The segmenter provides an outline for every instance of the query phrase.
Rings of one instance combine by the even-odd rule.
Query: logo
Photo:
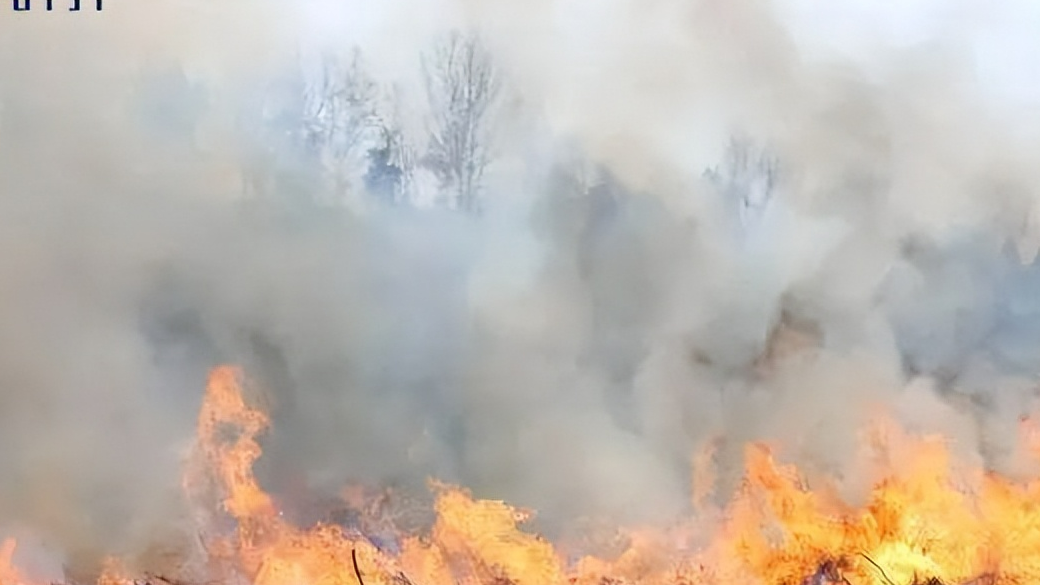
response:
[[[31,0],[13,0],[14,11],[31,11]],[[81,0],[69,0],[71,4],[67,11],[81,11]],[[54,0],[45,0],[45,10],[50,11],[54,10]],[[95,11],[101,11],[102,9],[103,0],[95,0]]]

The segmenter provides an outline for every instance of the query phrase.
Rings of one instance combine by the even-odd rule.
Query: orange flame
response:
[[[710,509],[712,447],[695,457],[694,518],[668,530],[631,530],[627,550],[613,559],[586,557],[570,563],[547,540],[519,529],[531,514],[498,501],[478,500],[463,489],[434,483],[436,519],[428,535],[401,535],[399,552],[383,552],[365,537],[325,523],[306,530],[288,523],[254,477],[252,466],[262,454],[257,438],[268,426],[267,415],[247,404],[242,392],[243,376],[237,368],[221,367],[212,371],[198,420],[198,445],[184,481],[193,502],[210,515],[200,518],[210,563],[206,579],[262,585],[499,585],[732,584],[795,585],[1040,584],[1040,482],[1018,482],[956,464],[942,438],[913,436],[888,423],[877,424],[864,438],[864,461],[872,463],[878,478],[864,505],[856,507],[842,501],[833,485],[808,486],[794,466],[779,464],[770,448],[756,444],[746,447],[744,485],[723,509]],[[15,542],[7,539],[0,548],[0,585],[27,585],[12,563]],[[138,585],[114,559],[108,563],[98,585]],[[1022,445],[1040,462],[1040,433],[1031,421],[1023,422]],[[362,489],[344,491],[355,506],[366,498]],[[689,538],[705,528],[706,518],[718,520],[705,538]],[[218,517],[233,522],[221,532]],[[693,541],[707,543],[692,549]]]
[[[0,585],[24,585],[24,580],[21,574],[13,564],[13,557],[17,544],[14,538],[7,538],[0,545]]]
[[[218,490],[225,494],[224,508],[238,522],[237,543],[218,542],[215,548],[230,552],[236,570],[243,572],[254,585],[356,585],[355,559],[368,570],[364,581],[370,585],[400,583],[406,567],[422,578],[417,583],[447,585],[467,580],[484,581],[489,575],[481,573],[489,570],[519,585],[537,585],[562,582],[562,569],[550,544],[519,531],[515,528],[524,516],[502,502],[474,501],[463,490],[442,487],[436,506],[438,517],[431,540],[407,539],[398,560],[383,554],[367,541],[349,537],[337,526],[323,525],[304,532],[284,522],[267,494],[261,490],[251,470],[261,452],[255,437],[267,427],[267,416],[245,404],[241,390],[241,371],[225,366],[212,372],[199,418],[199,455],[215,475]]]

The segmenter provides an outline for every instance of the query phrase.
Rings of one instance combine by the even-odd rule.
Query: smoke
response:
[[[305,491],[332,494],[349,480],[418,484],[431,475],[542,510],[548,529],[585,514],[622,522],[664,521],[687,509],[691,454],[716,441],[722,498],[738,478],[743,443],[773,439],[811,472],[847,477],[850,497],[863,487],[855,433],[877,409],[888,408],[912,427],[945,432],[961,452],[1006,472],[1023,473],[1014,452],[1013,423],[1032,408],[1040,345],[1032,228],[1036,119],[976,78],[969,15],[987,35],[1009,18],[964,1],[920,44],[903,47],[875,31],[859,41],[873,58],[844,54],[807,29],[803,8],[778,2],[482,1],[431,6],[424,2],[314,4],[154,2],[141,6],[110,0],[102,13],[10,13],[3,38],[0,125],[0,403],[0,520],[29,528],[86,571],[106,551],[159,561],[152,544],[176,540],[183,530],[178,476],[208,368],[225,360],[241,363],[259,383],[274,420],[260,474],[288,507]],[[243,197],[240,172],[257,139],[239,126],[266,81],[292,71],[303,35],[318,44],[358,44],[378,79],[415,90],[418,58],[436,33],[459,25],[478,28],[509,78],[512,103],[499,127],[501,165],[489,173],[488,212],[477,218],[436,210],[332,210],[311,205],[306,186],[281,186],[275,203]],[[176,62],[206,94],[173,94],[156,76]],[[761,166],[742,167],[732,148],[776,157],[776,177],[763,183]],[[142,115],[150,82],[163,106]]]

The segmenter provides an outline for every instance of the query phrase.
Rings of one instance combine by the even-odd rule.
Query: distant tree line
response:
[[[310,62],[300,57],[295,68],[247,93],[253,99],[241,109],[238,125],[245,146],[241,169],[243,187],[252,198],[284,201],[288,205],[298,205],[303,200],[325,206],[338,206],[350,199],[392,207],[432,202],[464,213],[479,214],[486,206],[488,172],[500,154],[496,132],[507,94],[506,76],[477,32],[454,30],[435,39],[419,58],[420,95],[412,95],[398,85],[378,82],[359,48],[324,52]],[[747,137],[733,137],[719,165],[704,171],[705,180],[726,202],[738,222],[746,226],[760,216],[773,198],[780,175],[777,157]],[[174,63],[159,63],[148,68],[139,92],[139,108],[145,119],[144,128],[173,141],[194,133],[207,102],[204,88],[189,81]],[[567,179],[555,172],[558,185],[547,188],[587,195],[612,183],[609,174],[588,172],[597,165],[579,154],[569,157]]]
[[[271,196],[300,190],[285,187],[302,186],[331,204],[345,196],[359,195],[380,205],[405,206],[416,202],[418,174],[430,178],[438,203],[468,213],[479,213],[482,207],[485,174],[494,157],[492,119],[501,88],[501,74],[478,34],[455,31],[441,37],[420,57],[426,118],[418,131],[404,122],[406,105],[400,87],[380,85],[370,73],[359,49],[353,49],[344,56],[325,52],[311,71],[303,67],[270,88],[259,107],[260,133],[248,185],[255,194]]]

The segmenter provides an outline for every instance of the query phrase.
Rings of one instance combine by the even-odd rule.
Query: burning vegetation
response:
[[[630,529],[624,535],[625,549],[610,558],[580,557],[520,528],[532,513],[501,502],[476,499],[464,488],[433,483],[435,520],[422,530],[395,527],[388,540],[365,530],[382,510],[376,497],[358,485],[345,487],[340,507],[353,513],[307,527],[292,525],[253,475],[253,464],[263,455],[257,440],[269,422],[266,414],[248,405],[243,393],[244,375],[238,368],[223,365],[211,373],[198,421],[197,440],[184,474],[184,490],[195,511],[201,562],[184,562],[176,575],[132,574],[115,558],[108,559],[98,585],[179,585],[209,583],[265,585],[536,585],[701,584],[756,583],[784,585],[1022,584],[1040,582],[1040,482],[1019,482],[955,464],[941,438],[913,435],[882,419],[863,435],[863,455],[876,479],[865,504],[844,503],[830,484],[807,485],[795,467],[778,463],[768,445],[748,445],[743,485],[725,505],[713,510],[700,499],[696,514],[665,529]],[[11,561],[17,542],[8,538],[0,549],[0,584],[36,585]],[[1031,453],[1040,458],[1040,441],[1033,420],[1022,421],[1021,442]]]
[[[976,85],[974,50],[955,51],[899,50],[862,62],[810,44],[773,1],[539,2],[381,3],[304,1],[314,13],[297,23],[298,4],[263,0],[126,3],[60,20],[38,1],[0,37],[0,323],[0,539],[0,585],[844,585],[1000,585],[1040,583],[1040,267],[1039,110],[1002,102]]]

